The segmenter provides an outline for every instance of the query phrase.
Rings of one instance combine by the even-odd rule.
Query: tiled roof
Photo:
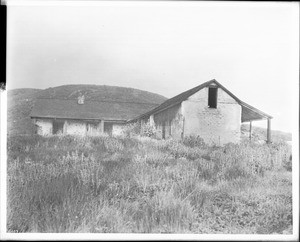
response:
[[[87,100],[82,104],[78,104],[77,99],[67,99],[41,98],[37,99],[33,108],[30,115],[33,119],[34,117],[47,118],[54,118],[77,119],[93,119],[110,120],[125,121],[132,118],[142,114],[154,108],[157,104],[146,103],[126,102],[100,101]]]

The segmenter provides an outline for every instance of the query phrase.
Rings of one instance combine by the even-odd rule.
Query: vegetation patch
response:
[[[117,138],[108,136],[94,137],[59,136],[45,137],[34,135],[8,137],[8,213],[7,228],[9,232],[75,232],[106,233],[275,233],[292,233],[292,165],[291,147],[282,141],[270,144],[261,144],[246,142],[239,144],[229,144],[222,147],[207,146],[199,137],[188,137],[180,141],[172,140],[159,140],[144,136],[129,134]]]

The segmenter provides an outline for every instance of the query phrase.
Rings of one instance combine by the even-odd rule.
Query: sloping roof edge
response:
[[[200,85],[188,90],[173,97],[167,100],[161,104],[157,107],[137,117],[130,120],[127,121],[129,122],[135,121],[137,120],[155,113],[157,113],[173,106],[185,100],[190,96],[197,92],[208,85],[209,85],[217,81],[214,79],[211,80],[206,82]]]
[[[238,98],[232,93],[222,85],[218,82],[215,79],[215,83],[220,87],[229,95],[234,99],[242,106],[246,107],[248,109],[252,110],[252,111],[257,113],[266,118],[271,118],[269,119],[273,118],[273,117],[252,106],[242,101]]]
[[[189,97],[204,88],[214,83],[219,87],[223,89],[227,94],[237,101],[237,103],[246,108],[258,114],[264,118],[269,118],[269,119],[273,118],[273,117],[246,103],[242,101],[217,81],[213,78],[212,80],[205,82],[200,85],[188,90],[169,99],[164,102],[157,107],[139,116],[129,120],[126,121],[128,122],[132,122],[137,121],[137,120],[151,115],[157,113],[174,106],[184,101]]]
[[[91,120],[98,121],[102,120],[106,122],[116,122],[125,123],[128,121],[125,119],[112,119],[103,117],[95,118],[84,118],[72,117],[54,116],[46,116],[30,115],[31,120],[32,119],[36,118],[37,119],[55,119],[60,120],[58,119],[71,120],[76,120],[87,121]]]

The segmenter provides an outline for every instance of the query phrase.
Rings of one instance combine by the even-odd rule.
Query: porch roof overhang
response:
[[[272,119],[273,117],[255,108],[248,104],[241,101],[240,100],[240,104],[242,108],[241,123],[246,122],[262,120],[268,119]]]

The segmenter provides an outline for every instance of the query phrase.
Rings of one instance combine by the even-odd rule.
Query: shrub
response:
[[[157,193],[150,199],[145,203],[135,212],[134,219],[137,223],[140,232],[147,233],[155,232],[159,233],[166,232],[164,233],[184,232],[189,230],[190,225],[196,216],[191,205],[188,200],[183,201],[180,198],[174,197],[172,190],[170,191],[162,191]]]
[[[150,124],[150,121],[149,121],[146,123],[141,125],[141,135],[143,136],[150,137],[154,138],[156,135],[156,129],[154,125]]]
[[[291,149],[284,143],[276,143],[259,145],[252,142],[243,142],[239,144],[228,144],[223,147],[213,147],[203,144],[199,137],[190,137],[182,141],[153,139],[147,136],[129,137],[91,137],[57,136],[48,137],[32,136],[17,136],[8,138],[8,162],[7,166],[8,182],[8,220],[7,227],[9,231],[30,232],[158,232],[227,233],[281,233],[285,230],[290,230],[292,225],[291,174]]]
[[[127,138],[133,137],[139,135],[140,135],[141,131],[141,126],[139,122],[135,122],[135,123],[126,124],[124,128],[123,126],[122,133],[122,135],[125,137],[129,137]]]
[[[189,135],[191,136],[187,136],[182,139],[182,143],[187,146],[192,148],[197,147],[205,147],[205,143],[203,139],[199,136]]]

